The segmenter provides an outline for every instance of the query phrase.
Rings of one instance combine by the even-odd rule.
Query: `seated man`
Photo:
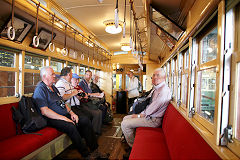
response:
[[[154,71],[152,78],[152,84],[154,85],[154,89],[152,90],[150,103],[149,104],[140,114],[134,114],[125,116],[122,121],[121,126],[123,133],[129,146],[132,147],[134,140],[134,132],[137,127],[157,127],[161,126],[162,118],[169,103],[171,99],[171,94],[170,90],[166,84],[165,83],[165,73],[163,69],[159,68]]]
[[[103,114],[102,116],[103,122],[104,124],[108,124],[108,122],[112,121],[109,119],[108,118],[109,115],[107,115],[110,111],[110,103],[106,101],[105,95],[104,93],[97,84],[99,79],[99,76],[98,75],[94,75],[93,78],[92,83],[91,81],[90,87],[92,91],[92,93],[100,93],[104,94],[103,98],[100,98],[99,105],[98,104],[100,111],[101,109]]]
[[[80,104],[84,107],[83,108],[91,112],[93,116],[93,120],[92,122],[94,130],[97,134],[101,134],[102,118],[102,112],[98,107],[98,106],[91,101],[87,101],[89,102],[82,103]],[[85,74],[84,79],[79,83],[79,87],[81,87],[82,88],[84,92],[88,94],[88,96],[92,96],[96,97],[100,96],[100,93],[92,93],[92,91],[90,87],[90,81],[92,76],[92,72],[89,70],[87,70]]]
[[[83,157],[87,157],[90,153],[88,149],[92,152],[98,148],[97,140],[94,133],[92,129],[91,123],[89,119],[85,117],[78,117],[65,103],[56,87],[53,85],[55,82],[55,74],[52,68],[47,66],[41,69],[40,74],[42,81],[37,86],[34,92],[33,97],[36,101],[41,113],[47,121],[48,125],[59,130],[60,131],[66,133],[71,139],[73,143],[77,148],[80,153]],[[86,140],[86,144],[83,142],[82,137]]]
[[[100,104],[104,102],[104,94],[103,92],[99,93],[95,93],[93,92],[91,87],[92,83],[90,81],[92,77],[92,72],[89,70],[87,70],[84,78],[79,84],[79,86],[91,97],[89,98],[93,97],[93,101],[92,102],[90,98],[90,101],[85,105],[87,105],[91,108],[92,106],[96,107],[102,111],[102,121],[103,123],[106,115],[107,109],[108,108],[104,105],[102,105]],[[98,88],[100,89],[99,86]]]
[[[93,93],[102,93],[102,91],[97,84],[99,79],[100,78],[96,75],[94,75],[93,78],[93,80],[90,85],[92,92]]]
[[[84,110],[81,106],[80,108],[80,103],[79,99],[84,98],[77,95],[82,91],[80,91],[76,89],[73,88],[76,86],[72,86],[71,81],[72,79],[76,79],[80,78],[76,73],[72,74],[72,71],[70,67],[66,67],[61,70],[61,74],[59,80],[55,85],[63,99],[64,101],[65,99],[66,103],[70,105],[72,110],[79,116],[87,116],[91,121],[93,117],[90,112],[86,110]]]

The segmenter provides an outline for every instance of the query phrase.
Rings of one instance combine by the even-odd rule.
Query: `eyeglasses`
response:
[[[155,77],[160,78],[161,77],[160,74],[153,74],[152,77]]]

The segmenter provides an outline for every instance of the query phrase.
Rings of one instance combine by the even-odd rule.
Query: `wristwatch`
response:
[[[138,114],[137,117],[140,118],[141,118],[140,114]]]

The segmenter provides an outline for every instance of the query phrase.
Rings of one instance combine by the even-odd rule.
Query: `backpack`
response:
[[[20,101],[19,102],[19,106],[17,110],[13,105],[12,109],[13,113],[13,120],[15,121],[16,125],[16,131],[18,135],[18,124],[20,124],[21,129],[23,133],[35,132],[47,126],[47,122],[42,116],[37,108],[37,105],[34,99],[31,97],[22,96]]]

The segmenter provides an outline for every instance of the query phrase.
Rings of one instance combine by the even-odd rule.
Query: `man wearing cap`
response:
[[[79,78],[81,78],[75,73],[73,73],[72,76],[71,83],[72,87],[77,88],[78,88],[79,92],[83,92],[82,93],[80,96],[79,94],[72,97],[70,99],[71,108],[72,110],[80,115],[84,115],[88,117],[91,121],[93,121],[93,117],[92,113],[87,110],[82,106],[79,104],[81,104],[80,100],[83,98],[88,99],[88,97],[86,93],[82,91],[80,87],[78,86],[79,82]]]
[[[62,95],[63,100],[65,100],[67,104],[71,106],[76,106],[76,105],[80,106],[80,103],[78,99],[81,99],[82,97],[77,96],[78,93],[83,91],[81,91],[76,89],[75,90],[71,83],[72,78],[76,79],[81,78],[76,74],[72,74],[71,68],[67,67],[66,67],[62,69],[59,81],[58,80],[55,86],[59,90],[61,97]],[[92,120],[92,117],[90,113],[86,111],[88,113],[82,112],[74,107],[72,108],[72,110],[80,116],[85,116]]]
[[[76,97],[78,93],[79,93],[77,89],[73,89],[75,88],[71,85],[72,73],[71,68],[67,67],[66,67],[62,69],[61,73],[61,77],[57,83],[56,82],[56,86],[60,93],[63,99],[67,101],[65,102],[70,105],[70,104],[74,106],[75,105],[73,100],[72,97]],[[92,117],[92,125],[93,129],[96,134],[100,134],[101,133],[101,129],[102,117],[101,118],[102,113],[101,110],[93,110],[88,108],[84,106],[83,105],[84,110],[87,110],[90,114]],[[79,114],[80,110],[79,112],[75,112]],[[74,109],[73,109],[73,110],[77,111]],[[88,115],[83,115],[86,116]]]

